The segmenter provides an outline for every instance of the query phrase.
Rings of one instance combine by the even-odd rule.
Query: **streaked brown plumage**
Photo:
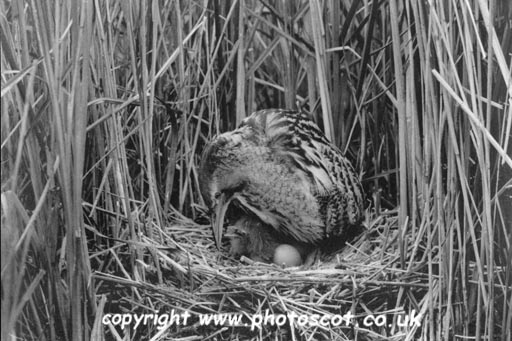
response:
[[[203,198],[212,211],[212,223],[216,244],[220,246],[225,213],[228,207],[232,202],[273,228],[280,234],[287,235],[295,241],[314,244],[334,236],[339,236],[362,219],[363,194],[359,180],[349,162],[336,147],[329,142],[316,124],[304,114],[292,111],[280,110],[263,110],[254,113],[243,121],[239,128],[216,137],[206,147],[202,157],[200,168],[200,185]]]

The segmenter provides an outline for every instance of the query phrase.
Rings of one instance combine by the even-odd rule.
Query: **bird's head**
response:
[[[243,255],[248,256],[249,255],[250,243],[249,233],[245,229],[238,225],[239,223],[238,221],[233,225],[228,225],[225,236],[230,240],[230,246],[229,255],[233,257],[238,258]]]
[[[209,143],[203,152],[199,170],[199,180],[201,193],[205,202],[210,210],[213,233],[217,247],[220,248],[222,238],[224,221],[227,210],[231,202],[235,200],[245,185],[246,177],[244,173],[243,160],[240,144],[243,142],[240,136],[234,132],[232,132],[220,135]]]

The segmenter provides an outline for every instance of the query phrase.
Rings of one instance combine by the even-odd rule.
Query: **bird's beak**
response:
[[[226,194],[222,193],[218,199],[218,201],[215,207],[215,212],[214,212],[211,220],[212,222],[212,226],[214,238],[216,244],[218,249],[220,249],[222,244],[222,239],[223,229],[225,214],[230,203],[233,198],[226,198]]]

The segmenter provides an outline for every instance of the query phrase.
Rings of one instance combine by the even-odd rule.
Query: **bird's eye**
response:
[[[221,194],[220,192],[216,192],[214,195],[215,200],[216,199],[220,199],[218,198],[222,195]]]

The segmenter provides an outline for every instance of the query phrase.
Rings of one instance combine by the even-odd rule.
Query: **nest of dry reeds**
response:
[[[123,291],[138,290],[137,301],[125,300],[129,307],[139,306],[145,312],[152,311],[161,316],[168,313],[175,319],[163,317],[159,323],[151,323],[135,332],[142,336],[153,335],[158,331],[172,338],[194,339],[200,335],[208,335],[213,339],[245,340],[258,339],[299,340],[307,339],[346,340],[388,340],[414,339],[420,329],[421,317],[427,307],[429,280],[422,259],[407,260],[407,265],[400,259],[401,241],[406,237],[398,227],[396,212],[389,212],[377,216],[367,215],[363,233],[347,243],[344,247],[334,253],[325,253],[319,249],[313,264],[288,268],[253,261],[244,257],[238,260],[228,257],[226,250],[218,250],[214,244],[209,225],[200,225],[186,219],[157,231],[153,230],[154,239],[147,237],[140,246],[149,257],[154,256],[160,260],[160,268],[145,269],[146,281],[132,281],[111,275],[97,273],[94,277],[104,283],[115,283],[120,298]],[[113,302],[114,291],[109,288],[109,301]],[[190,314],[185,321],[183,314]]]

